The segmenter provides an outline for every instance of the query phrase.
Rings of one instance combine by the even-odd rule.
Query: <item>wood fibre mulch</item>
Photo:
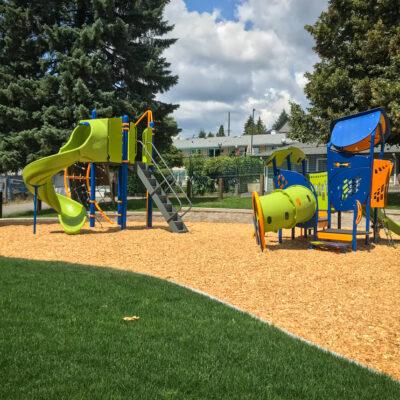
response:
[[[374,246],[369,250],[362,246],[359,252],[340,254],[308,249],[307,243],[301,240],[291,241],[287,239],[280,247],[274,234],[269,235],[270,251],[261,254],[252,237],[252,226],[245,224],[188,222],[189,234],[171,234],[162,223],[151,230],[144,229],[142,224],[130,222],[125,232],[110,226],[91,231],[84,229],[82,234],[74,236],[65,235],[58,224],[38,225],[38,235],[32,236],[32,226],[6,226],[0,228],[0,256],[43,260],[52,260],[111,267],[152,275],[198,289],[251,313],[273,324],[332,351],[400,379],[400,241],[395,249],[384,243]]]

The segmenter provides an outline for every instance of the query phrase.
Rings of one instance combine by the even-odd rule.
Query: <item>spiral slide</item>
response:
[[[56,193],[53,186],[52,177],[67,167],[77,162],[106,162],[108,159],[108,123],[107,119],[97,119],[95,120],[81,121],[79,125],[73,131],[68,142],[60,149],[59,153],[35,161],[26,166],[23,171],[23,178],[28,189],[33,193],[35,186],[38,188],[38,197],[55,210],[58,214],[59,220],[66,233],[71,234],[79,233],[87,219],[85,206],[65,196]]]

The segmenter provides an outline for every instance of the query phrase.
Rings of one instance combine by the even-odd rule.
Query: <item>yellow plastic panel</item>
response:
[[[143,131],[142,136],[142,140],[144,147],[143,151],[142,152],[142,162],[147,164],[148,165],[153,165],[151,158],[152,153],[153,149],[152,141],[153,135],[152,129],[149,127]]]
[[[131,122],[130,126],[128,140],[128,158],[130,162],[130,163],[134,163],[136,158],[137,152],[137,128],[135,124]]]
[[[108,147],[109,161],[116,163],[121,163],[122,159],[122,118],[109,118],[108,121]]]

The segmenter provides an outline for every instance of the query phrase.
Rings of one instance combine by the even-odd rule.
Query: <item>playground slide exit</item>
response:
[[[398,223],[397,223],[390,218],[386,216],[384,212],[380,209],[378,209],[378,218],[381,223],[386,226],[388,230],[400,236],[400,224]]]
[[[98,119],[100,120],[86,121],[82,122],[75,128],[66,144],[60,149],[59,153],[35,161],[26,166],[23,171],[23,178],[28,189],[33,193],[36,185],[38,189],[38,197],[55,210],[58,214],[59,220],[66,233],[71,234],[78,234],[86,221],[86,210],[83,205],[67,197],[55,192],[52,181],[52,177],[67,167],[77,162],[106,162],[108,155],[107,142],[107,120]]]

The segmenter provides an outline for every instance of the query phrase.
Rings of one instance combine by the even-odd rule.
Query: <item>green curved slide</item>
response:
[[[390,218],[386,216],[384,212],[380,209],[378,209],[378,218],[381,223],[386,226],[387,229],[395,234],[400,236],[400,223],[397,223]]]
[[[25,184],[33,194],[35,185],[38,187],[38,197],[55,210],[58,214],[59,220],[66,233],[71,234],[79,233],[87,218],[85,206],[65,196],[59,194],[55,192],[52,181],[52,177],[67,167],[77,162],[108,162],[108,119],[94,119],[96,120],[81,121],[72,133],[67,143],[60,149],[59,153],[34,161],[25,167],[23,171],[23,177]]]

